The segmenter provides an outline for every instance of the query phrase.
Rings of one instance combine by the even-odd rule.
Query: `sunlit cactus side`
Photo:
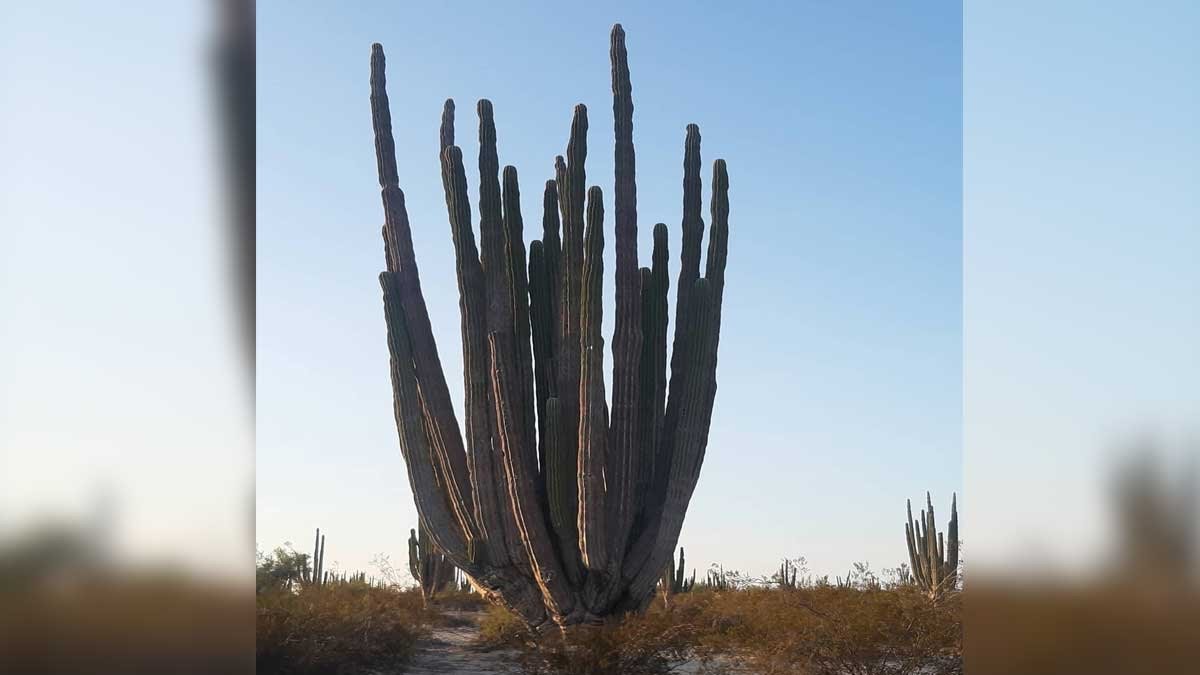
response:
[[[565,155],[557,158],[543,194],[542,234],[526,249],[516,169],[499,163],[492,103],[478,102],[479,222],[474,228],[462,150],[455,144],[454,103],[448,100],[442,114],[440,161],[458,280],[466,399],[462,428],[455,413],[421,287],[403,193],[399,186],[382,46],[372,46],[371,100],[378,173],[383,202],[386,271],[381,274],[397,429],[420,521],[437,547],[468,575],[485,596],[504,605],[531,626],[555,624],[563,628],[645,608],[674,549],[705,455],[716,390],[716,367],[728,240],[728,177],[723,159],[714,162],[708,249],[700,276],[703,238],[700,132],[696,125],[687,126],[684,153],[682,240],[672,355],[667,361],[668,293],[667,226],[655,225],[650,266],[639,268],[632,95],[624,30],[617,24],[611,34],[615,185],[612,213],[615,248],[615,301],[611,409],[605,383],[605,343],[602,334],[605,211],[600,187],[586,187],[587,107],[576,105]]]
[[[956,590],[958,586],[959,540],[956,494],[952,497],[951,515],[947,533],[938,532],[931,496],[927,492],[927,508],[914,523],[910,500],[907,507],[906,538],[910,564],[914,581],[930,599],[935,600],[944,594]]]
[[[455,568],[455,574],[453,586],[456,590],[463,593],[467,593],[473,591],[468,577],[462,571]]]
[[[424,600],[428,601],[447,588],[455,581],[457,569],[436,547],[426,535],[424,528],[411,529],[408,544],[409,567],[410,573],[419,586]]]
[[[659,589],[665,605],[669,607],[671,597],[678,594],[690,592],[696,583],[696,574],[694,570],[690,578],[685,577],[685,562],[684,549],[680,546],[678,566],[672,557],[667,564],[659,581]]]

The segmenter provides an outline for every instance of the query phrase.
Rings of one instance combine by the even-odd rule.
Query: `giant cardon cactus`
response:
[[[491,599],[503,603],[533,627],[551,622],[564,627],[645,608],[676,543],[705,453],[716,388],[715,376],[728,238],[728,181],[724,161],[714,162],[708,252],[701,277],[702,221],[699,129],[688,125],[684,151],[682,243],[669,383],[667,377],[667,227],[655,225],[651,266],[639,268],[631,93],[624,30],[617,24],[610,35],[615,142],[615,324],[611,416],[606,395],[601,330],[604,229],[601,188],[585,188],[588,118],[584,105],[575,108],[566,154],[555,159],[555,178],[545,183],[542,237],[526,250],[516,168],[499,168],[492,103],[479,101],[479,242],[477,246],[461,149],[454,144],[454,103],[446,101],[441,128],[441,170],[456,260],[465,374],[465,441],[452,404],[418,276],[410,225],[398,179],[381,45],[371,48],[371,103],[385,224],[386,271],[381,274],[397,427],[420,520],[438,547]]]

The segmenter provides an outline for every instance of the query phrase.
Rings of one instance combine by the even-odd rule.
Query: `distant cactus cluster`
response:
[[[439,551],[427,535],[423,527],[411,529],[408,544],[409,566],[410,573],[419,585],[424,600],[429,601],[456,582],[458,569]]]
[[[930,599],[936,600],[944,594],[957,589],[959,557],[959,540],[956,495],[952,497],[951,515],[947,533],[938,532],[931,496],[927,492],[927,508],[914,523],[910,500],[907,507],[906,538],[912,575],[914,580]]]
[[[717,566],[717,569],[709,569],[704,580],[700,584],[701,589],[714,591],[724,591],[729,590],[732,586],[728,575],[722,566]]]
[[[798,566],[793,563],[788,559],[784,559],[781,563],[779,571],[777,574],[777,580],[780,588],[789,589],[795,589],[799,586],[797,580],[799,570]]]

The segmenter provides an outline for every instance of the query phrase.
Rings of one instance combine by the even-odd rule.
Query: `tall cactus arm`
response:
[[[575,106],[565,160],[556,157],[556,177],[562,225],[562,243],[559,269],[561,281],[558,321],[559,327],[558,349],[556,353],[558,369],[558,385],[556,389],[561,402],[562,428],[560,439],[564,451],[576,456],[579,451],[579,430],[583,412],[580,405],[580,383],[583,355],[580,330],[582,305],[581,298],[584,257],[585,167],[588,123],[587,108],[582,104]]]
[[[383,292],[394,401],[395,418],[410,485],[421,517],[442,550],[456,557],[456,563],[465,569],[471,569],[467,538],[462,523],[439,489],[434,462],[429,450],[422,417],[424,410],[420,399],[405,315],[400,303],[399,281],[395,272],[382,272],[379,277]]]
[[[520,437],[524,446],[528,451],[524,453],[528,471],[536,478],[535,482],[539,493],[543,491],[540,478],[535,417],[535,391],[531,345],[530,305],[522,216],[520,206],[520,190],[517,170],[512,166],[504,166],[502,173],[502,188],[504,251],[509,264],[509,296],[511,301],[514,326],[514,354],[519,377],[518,382]]]
[[[572,584],[578,587],[584,576],[578,541],[578,531],[576,519],[578,499],[577,468],[577,457],[569,451],[575,446],[562,442],[563,431],[561,402],[556,397],[547,400],[546,441],[546,483],[548,510],[552,526],[563,560],[564,571]]]
[[[608,511],[608,549],[618,565],[624,552],[634,514],[635,492],[640,456],[638,445],[638,425],[639,363],[642,355],[641,280],[638,268],[637,235],[637,202],[633,137],[633,104],[624,29],[618,23],[611,31],[610,52],[614,123],[614,219],[616,264],[615,319],[612,348],[613,360],[613,384],[611,422],[606,472]]]
[[[466,400],[466,421],[468,460],[473,488],[473,510],[479,527],[478,546],[485,549],[489,561],[496,565],[507,565],[512,559],[509,552],[515,545],[507,539],[502,517],[501,502],[496,489],[498,469],[495,465],[492,447],[491,392],[487,374],[490,364],[486,339],[486,307],[485,284],[471,222],[471,214],[461,150],[452,144],[442,152],[442,173],[449,219],[456,260],[456,272],[459,286]]]
[[[559,342],[560,336],[558,328],[561,314],[562,291],[563,285],[561,269],[562,244],[560,234],[560,203],[557,180],[552,179],[545,182],[543,194],[543,226],[542,237],[545,259],[547,285],[550,290],[549,297],[550,316],[554,330],[550,333],[551,350],[550,377],[551,392],[556,391],[558,372],[557,361],[560,347]]]
[[[637,466],[637,480],[635,484],[635,534],[645,527],[646,510],[653,499],[657,457],[662,432],[666,390],[666,370],[668,315],[668,231],[665,224],[657,223],[653,231],[654,239],[651,268],[642,268],[642,316],[643,332],[642,357],[639,363],[641,373],[639,390],[638,445],[641,459]]]
[[[693,337],[687,341],[689,349],[684,363],[685,383],[681,386],[679,424],[675,438],[677,445],[671,457],[665,498],[658,521],[657,531],[647,533],[632,551],[629,557],[635,561],[643,558],[647,561],[630,581],[630,597],[643,598],[652,586],[654,570],[659,569],[671,552],[679,534],[690,498],[695,486],[693,462],[697,453],[702,452],[705,441],[706,428],[699,414],[707,399],[712,377],[704,372],[704,328],[710,326],[711,296],[708,280],[701,278],[696,281],[690,294],[687,331]]]
[[[546,466],[546,402],[551,397],[552,355],[551,335],[553,322],[549,300],[550,296],[544,244],[540,239],[530,243],[528,264],[529,308],[534,368],[536,427],[538,442],[538,462],[540,478],[544,483]]]
[[[516,409],[518,375],[512,358],[504,355],[511,352],[511,336],[497,330],[488,336],[493,358],[492,381],[496,405],[497,439],[502,458],[508,488],[509,504],[532,567],[533,576],[542,593],[546,608],[555,616],[569,616],[575,609],[575,599],[552,545],[538,498],[538,491],[535,482],[536,474],[528,470],[522,451],[514,442],[519,413]]]
[[[578,513],[579,545],[585,565],[593,572],[609,575],[610,555],[607,536],[605,480],[608,420],[603,371],[602,303],[603,251],[603,212],[602,191],[594,185],[588,192],[587,225],[581,294],[580,332],[582,337],[583,360],[581,374],[579,409],[580,413],[578,467],[578,483],[579,505]]]
[[[397,276],[398,308],[404,313],[411,350],[415,358],[412,365],[420,390],[423,407],[429,411],[432,450],[447,484],[447,497],[467,541],[476,539],[475,523],[470,507],[471,497],[465,451],[439,357],[419,279],[403,192],[399,188],[388,98],[386,93],[385,58],[381,45],[372,46],[371,77],[372,120],[375,133],[378,174],[385,214],[385,235],[388,271]]]

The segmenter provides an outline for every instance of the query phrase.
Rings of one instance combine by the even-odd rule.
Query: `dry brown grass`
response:
[[[600,626],[570,631],[565,640],[555,632],[538,636],[528,633],[515,617],[501,609],[490,609],[481,623],[482,638],[488,645],[517,647],[525,672],[549,675],[590,675],[604,673],[669,673],[686,662],[699,663],[716,673],[724,666],[739,662],[757,673],[821,675],[889,675],[961,673],[961,604],[958,596],[948,596],[935,606],[913,588],[869,589],[818,587],[791,590],[755,589],[719,592],[699,591],[676,596],[671,610],[656,604],[647,613]]]
[[[297,592],[280,589],[267,590],[257,595],[256,655],[257,673],[318,675],[360,672],[364,669],[398,667],[410,657],[418,640],[427,634],[430,624],[437,619],[434,611],[425,609],[419,591],[372,587],[363,584],[332,584],[327,586],[302,588]]]
[[[903,675],[911,673],[961,673],[961,605],[958,595],[950,595],[935,606],[913,588],[867,589],[827,587],[811,587],[792,590],[754,589],[716,593],[696,592],[677,598],[677,609],[696,613],[705,627],[700,640],[706,647],[739,658],[765,674],[802,673],[809,675]]]
[[[527,630],[517,618],[502,608],[494,607],[489,609],[480,622],[482,642],[490,647],[515,649],[523,672],[533,675],[608,675],[614,673],[633,675],[658,675],[673,672],[687,661],[707,661],[711,652],[699,641],[703,633],[698,613],[682,611],[665,611],[658,607],[642,615],[632,615],[600,625],[575,627],[563,634],[552,628],[536,634]]]

